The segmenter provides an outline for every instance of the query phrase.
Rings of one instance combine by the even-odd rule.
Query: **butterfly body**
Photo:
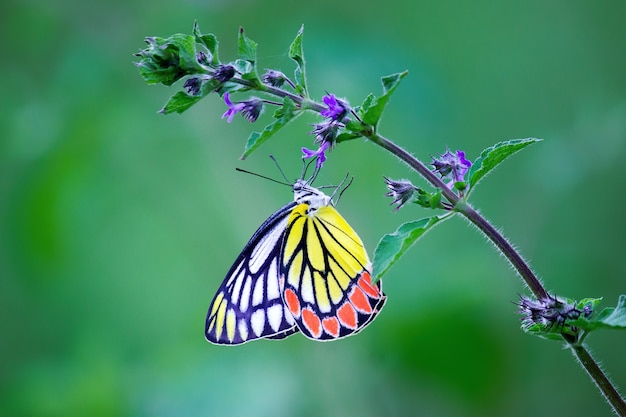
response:
[[[334,208],[330,197],[301,179],[294,184],[294,201],[282,207],[268,218],[253,235],[231,267],[212,302],[207,315],[205,334],[208,341],[218,344],[239,344],[260,338],[281,339],[299,331],[313,340],[331,340],[354,334],[370,323],[383,306],[386,298],[382,291],[382,283],[371,284],[371,265],[361,241],[354,231]]]

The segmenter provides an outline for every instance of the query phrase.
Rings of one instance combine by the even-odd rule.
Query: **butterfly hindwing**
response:
[[[206,320],[205,335],[208,341],[218,344],[240,344],[259,338],[281,339],[298,331],[293,317],[287,310],[283,302],[279,286],[280,250],[289,216],[296,203],[292,202],[279,210],[267,219],[255,233],[246,245],[230,269],[210,305]]]
[[[314,207],[304,201],[294,208],[289,217],[280,258],[281,264],[280,284],[284,302],[303,334],[312,339],[319,340],[331,340],[355,334],[372,321],[383,306],[386,299],[380,281],[375,285],[371,284],[371,265],[360,238],[335,209],[329,205]]]

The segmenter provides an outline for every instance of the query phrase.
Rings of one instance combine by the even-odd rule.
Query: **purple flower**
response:
[[[322,110],[320,113],[323,117],[329,118],[335,121],[341,121],[349,110],[349,105],[344,101],[336,98],[332,93],[323,97],[323,101],[329,109]]]
[[[547,295],[549,297],[537,300],[524,296],[520,296],[520,302],[516,304],[520,307],[519,313],[523,315],[522,319],[523,327],[527,330],[531,329],[535,324],[541,326],[541,331],[548,332],[554,328],[557,332],[573,334],[578,330],[575,327],[567,324],[567,320],[575,320],[579,318],[581,314],[587,317],[592,314],[591,306],[587,306],[589,311],[582,311],[577,309],[575,303],[570,300],[561,300],[555,296]]]
[[[327,121],[319,123],[313,125],[313,130],[308,134],[313,134],[315,137],[315,142],[320,144],[324,142],[330,142],[332,146],[337,136],[338,130],[342,125],[336,122],[330,121]]]
[[[309,159],[307,158],[317,157],[316,165],[316,169],[319,170],[322,166],[326,159],[325,151],[328,150],[331,145],[332,144],[326,141],[321,143],[320,147],[315,151],[309,149],[304,147],[302,149],[303,155],[303,159]]]
[[[281,87],[287,79],[284,73],[272,69],[266,71],[266,73],[262,77],[264,83],[276,87]]]
[[[236,72],[235,68],[230,65],[220,65],[215,71],[212,76],[213,78],[221,83],[224,83],[233,78]]]
[[[202,80],[198,77],[193,77],[186,80],[183,86],[187,91],[188,94],[194,96],[199,94],[202,83]]]
[[[389,190],[385,195],[394,199],[390,205],[398,204],[395,210],[397,211],[408,201],[413,198],[414,193],[420,189],[416,188],[410,181],[406,180],[392,180],[386,177],[384,177],[386,183]]]
[[[452,188],[456,182],[465,182],[465,176],[472,164],[470,161],[465,158],[465,152],[457,150],[455,153],[450,152],[448,148],[445,153],[438,158],[434,158],[432,163],[435,172],[439,174],[443,180],[447,181],[446,185],[448,188]]]
[[[227,117],[227,123],[231,123],[236,113],[237,113],[243,109],[245,105],[244,103],[238,103],[234,104],[230,101],[229,92],[224,93],[224,99],[225,103],[228,107],[228,110],[223,114],[222,119]]]
[[[246,119],[251,122],[255,122],[263,111],[263,100],[253,97],[248,100],[233,104],[230,100],[229,94],[228,92],[224,94],[224,100],[229,109],[223,114],[222,118],[228,118],[226,122],[230,123],[236,113],[241,112]]]

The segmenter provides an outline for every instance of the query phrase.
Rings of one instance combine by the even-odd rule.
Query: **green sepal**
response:
[[[438,191],[430,195],[430,208],[432,209],[441,208],[442,194],[441,190],[438,190]]]
[[[296,87],[296,93],[303,97],[308,97],[305,63],[303,48],[303,37],[304,25],[302,25],[297,34],[294,40],[289,47],[288,57],[296,62],[297,66],[294,72]]]
[[[545,339],[550,340],[563,341],[562,333],[571,334],[573,337],[576,333],[572,332],[568,326],[561,327],[561,326],[558,327],[555,325],[549,328],[545,325],[536,323],[526,327],[522,327],[525,332],[538,336]]]
[[[473,163],[467,175],[469,186],[468,194],[472,192],[479,181],[507,158],[527,146],[542,140],[535,138],[526,138],[524,139],[517,139],[500,142],[484,150],[478,158]]]
[[[383,85],[383,94],[379,97],[367,97],[360,110],[360,116],[363,122],[367,124],[375,127],[378,123],[387,104],[391,96],[398,86],[400,82],[408,73],[408,71],[389,75],[381,78],[381,81]]]
[[[432,193],[426,191],[420,188],[416,189],[417,197],[413,201],[413,203],[425,208],[433,209],[437,209],[442,208],[441,202],[442,200],[442,195],[441,190],[437,190],[436,192]]]
[[[451,212],[440,216],[435,216],[405,223],[400,226],[394,233],[384,235],[379,242],[374,252],[373,271],[373,282],[378,281],[406,252],[417,240],[440,221],[450,217]]]
[[[286,96],[283,100],[283,105],[276,110],[274,114],[274,121],[266,126],[262,132],[252,132],[249,137],[245,146],[244,152],[240,158],[240,159],[244,159],[283,127],[296,117],[302,113],[302,111],[298,111],[293,100]]]
[[[356,139],[362,137],[362,135],[353,133],[346,132],[342,132],[335,138],[335,142],[338,143],[344,142],[350,140]]]
[[[219,65],[218,50],[218,41],[216,36],[212,34],[202,34],[199,28],[197,21],[195,21],[193,28],[192,33],[197,43],[206,47],[210,54],[208,58],[210,64],[216,67]]]

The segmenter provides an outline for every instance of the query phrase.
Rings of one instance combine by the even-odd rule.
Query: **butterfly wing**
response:
[[[209,308],[206,320],[205,335],[208,341],[217,344],[240,344],[259,338],[281,339],[298,331],[293,318],[284,305],[279,288],[279,255],[290,213],[296,203],[292,202],[278,210],[263,223],[248,242],[226,275]]]
[[[319,340],[332,340],[354,334],[361,330],[374,319],[385,303],[386,297],[382,292],[382,284],[379,280],[374,286],[371,282],[371,265],[361,240],[350,226],[332,206],[322,206],[313,213],[308,215],[309,204],[303,203],[296,206],[289,216],[284,243],[281,253],[281,273],[280,284],[284,302],[303,334],[312,339]]]

